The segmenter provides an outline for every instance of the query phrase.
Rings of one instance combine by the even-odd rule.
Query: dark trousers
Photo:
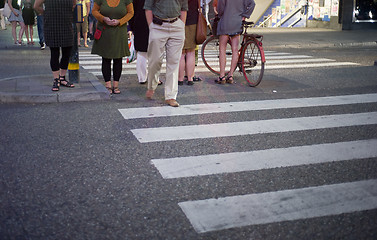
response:
[[[68,47],[50,47],[51,55],[50,62],[50,66],[52,71],[57,71],[60,69],[64,69],[64,70],[68,69],[69,60],[71,52],[72,46]],[[60,55],[60,48],[62,52],[62,56],[60,60],[59,61]]]
[[[113,80],[115,81],[119,81],[122,71],[122,58],[114,59],[112,59],[102,58],[102,72],[105,82],[107,82],[111,80],[111,60],[113,60]]]

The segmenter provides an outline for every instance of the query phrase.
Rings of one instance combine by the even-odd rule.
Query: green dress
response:
[[[103,58],[114,59],[125,57],[130,55],[128,44],[127,24],[115,26],[109,26],[104,23],[98,22],[97,29],[103,29],[101,37],[99,40],[95,40],[92,49],[92,54],[96,54],[102,56]],[[132,2],[132,0],[120,0],[119,4],[115,7],[111,7],[108,5],[106,0],[94,0],[100,7],[100,12],[103,16],[108,17],[111,19],[120,19],[126,15],[127,11],[126,6]]]

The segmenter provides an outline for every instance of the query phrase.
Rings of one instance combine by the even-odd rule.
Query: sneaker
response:
[[[46,46],[45,43],[42,43],[40,49],[43,50],[44,50]]]

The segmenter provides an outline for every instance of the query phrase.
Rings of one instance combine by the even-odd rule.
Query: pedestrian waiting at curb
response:
[[[198,11],[199,7],[198,4],[198,0],[188,0],[188,9],[185,28],[185,40],[182,52],[179,66],[179,70],[178,85],[183,85],[185,72],[187,77],[187,85],[194,85],[195,60],[196,38],[195,39],[196,34],[196,30],[198,17]]]
[[[217,28],[217,33],[219,36],[219,54],[220,76],[215,82],[219,84],[223,84],[227,83],[231,84],[234,83],[233,73],[237,65],[238,59],[238,48],[240,40],[240,35],[243,31],[242,22],[247,18],[249,18],[255,8],[255,4],[254,0],[233,0],[232,4],[226,4],[228,0],[218,0],[216,9],[220,18]],[[229,40],[231,44],[232,54],[231,64],[228,76],[225,76],[226,58],[226,46]]]
[[[53,84],[52,91],[59,91],[59,86],[64,86],[72,89],[75,86],[65,78],[68,67],[71,50],[73,46],[73,36],[74,38],[72,23],[73,25],[73,11],[75,4],[75,0],[68,0],[64,1],[58,0],[35,0],[34,8],[37,12],[44,15],[45,24],[44,25],[44,35],[47,46],[49,46],[51,54],[50,61],[50,65],[54,79]],[[60,51],[62,52],[62,56],[60,60]],[[42,6],[44,2],[45,10]],[[59,15],[55,13],[59,11]]]
[[[30,45],[34,45],[33,36],[33,29],[35,22],[35,13],[33,8],[35,1],[33,0],[22,0],[21,4],[22,8],[22,16],[24,21],[25,27],[25,33],[27,40],[27,44]]]
[[[44,18],[42,13],[40,13],[36,12],[37,16],[37,26],[39,41],[41,51],[42,50],[44,50],[46,46],[45,44],[44,35]],[[42,4],[42,8],[44,9],[44,4]]]
[[[119,88],[119,82],[122,72],[122,58],[130,55],[128,44],[127,22],[133,17],[134,13],[132,0],[95,0],[92,13],[98,21],[97,32],[95,35],[95,40],[92,49],[92,54],[96,54],[102,57],[102,74],[105,82],[105,86],[111,94],[120,94],[121,92]],[[113,61],[113,87],[111,84],[111,61]]]
[[[17,0],[8,0],[8,4],[11,10],[11,14],[8,20],[12,25],[12,35],[14,40],[14,44],[18,45],[22,45],[22,38],[25,28],[24,20],[23,20],[19,5]],[[20,29],[17,40],[17,33],[16,29],[18,24],[19,24],[21,29]]]
[[[165,102],[170,106],[178,108],[179,104],[176,100],[178,92],[178,80],[179,64],[185,37],[185,25],[188,7],[187,0],[178,0],[174,1],[168,0],[146,0],[144,7],[150,32],[149,36],[148,57],[148,89],[146,93],[146,98],[151,100],[158,84],[159,76],[161,70],[164,48],[166,52],[166,70],[165,93]]]
[[[76,4],[82,4],[83,11],[83,19],[82,23],[78,23],[76,24],[77,28],[77,32],[78,44],[79,48],[81,45],[81,34],[82,34],[84,42],[84,47],[88,48],[89,47],[87,43],[88,31],[88,26],[89,26],[88,22],[88,18],[90,7],[90,0],[77,0]]]

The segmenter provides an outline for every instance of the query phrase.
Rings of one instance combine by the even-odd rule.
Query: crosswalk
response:
[[[377,179],[366,179],[358,181],[316,186],[310,186],[301,188],[241,195],[225,196],[220,198],[196,199],[177,203],[197,233],[202,233],[240,227],[336,215],[364,211],[377,208]],[[332,162],[342,162],[377,158],[377,139],[355,139],[346,141],[268,149],[239,152],[217,153],[206,155],[150,159],[150,163],[158,170],[163,179],[172,181],[184,178],[191,178],[232,173],[232,174],[290,167],[313,166],[320,164]],[[160,126],[152,126],[145,128],[135,128],[130,130],[136,139],[142,144],[199,139],[209,139],[218,137],[263,135],[270,133],[296,132],[317,129],[343,128],[360,126],[377,125],[377,112],[359,112],[329,115],[268,119],[253,121],[246,121],[164,127]],[[377,103],[377,94],[360,94],[339,96],[236,102],[184,105],[179,108],[164,107],[130,108],[118,110],[126,121],[136,119],[141,119],[181,117],[206,114],[253,112],[258,110],[271,111],[278,109],[286,109],[294,112],[295,109],[338,106],[354,104],[364,104]]]
[[[287,69],[308,68],[337,67],[346,66],[355,66],[359,65],[358,63],[337,61],[333,59],[325,58],[319,58],[308,55],[303,55],[299,54],[297,55],[286,52],[266,51],[265,53],[266,57],[266,61],[265,70]],[[80,50],[79,55],[79,62],[82,67],[88,70],[93,74],[97,76],[101,76],[101,57],[99,56],[90,54],[90,51]],[[124,59],[123,66],[123,70],[122,74],[127,75],[136,74],[136,61],[129,63]],[[204,64],[201,59],[199,50],[198,66],[194,69],[196,73],[205,73],[209,71]],[[218,58],[214,52],[212,55],[210,51],[208,61],[211,66],[215,66],[219,65]],[[166,69],[165,58],[162,67],[161,73],[165,73]],[[231,56],[227,55],[227,63],[229,66]]]

